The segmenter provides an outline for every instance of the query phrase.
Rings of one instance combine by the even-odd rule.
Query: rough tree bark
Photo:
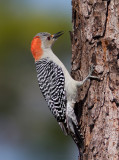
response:
[[[119,110],[119,0],[72,0],[72,16],[73,22],[72,43],[72,69],[71,73],[74,79],[81,80],[85,78],[88,74],[91,64],[95,64],[95,69],[94,74],[101,78],[101,82],[94,80],[88,81],[79,89],[78,102],[76,106],[80,128],[84,138],[83,142],[84,144],[80,149],[82,155],[81,159],[86,160],[119,160]]]

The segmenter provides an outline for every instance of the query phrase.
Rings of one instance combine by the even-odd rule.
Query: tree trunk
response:
[[[119,0],[72,0],[72,6],[73,10],[72,14],[73,22],[73,30],[71,38],[72,40],[72,69],[71,73],[74,79],[81,80],[85,78],[88,74],[91,64],[95,64],[95,70],[93,75],[100,77],[101,81],[92,80],[85,83],[79,90],[78,98],[78,102],[76,106],[80,129],[84,137],[83,144],[80,149],[81,155],[81,159],[86,160],[119,160],[119,124],[118,120],[119,116]]]

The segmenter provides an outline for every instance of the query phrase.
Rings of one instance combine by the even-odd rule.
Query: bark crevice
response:
[[[118,151],[119,139],[118,129],[119,127],[118,119],[119,113],[119,18],[119,1],[117,0],[114,1],[110,0],[89,0],[85,1],[81,0],[72,0],[72,4],[73,10],[72,14],[75,19],[72,19],[73,25],[73,29],[71,41],[72,41],[72,69],[71,73],[73,78],[77,80],[81,80],[87,76],[89,71],[90,66],[93,64],[95,65],[95,70],[93,74],[101,78],[101,81],[92,80],[90,84],[88,81],[79,89],[78,98],[78,102],[76,105],[76,112],[78,119],[80,128],[84,138],[83,141],[84,146],[81,146],[81,160],[95,160],[99,159],[102,160],[115,159],[115,160],[119,159]]]
[[[106,14],[105,13],[106,17],[104,26],[104,30],[102,35],[99,35],[94,37],[93,36],[94,40],[99,40],[104,37],[105,37],[106,29],[108,18],[108,11],[111,0],[105,0],[103,1],[107,1],[107,5]]]

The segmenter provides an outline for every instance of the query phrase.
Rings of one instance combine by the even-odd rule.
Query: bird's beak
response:
[[[57,33],[53,35],[52,34],[53,39],[57,39],[59,37],[63,34],[65,33],[62,31]]]

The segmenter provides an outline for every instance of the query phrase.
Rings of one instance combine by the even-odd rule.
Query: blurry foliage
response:
[[[13,56],[13,55],[15,51],[17,55],[18,54],[21,52],[21,54],[29,52],[30,48],[30,44],[33,37],[33,36],[39,32],[46,32],[54,33],[62,30],[65,31],[69,31],[69,30],[71,27],[70,20],[69,22],[69,17],[65,17],[63,14],[59,16],[60,15],[50,13],[49,15],[46,15],[39,11],[39,13],[30,11],[30,9],[24,12],[23,6],[21,9],[21,10],[16,12],[17,9],[17,7],[15,11],[11,8],[7,7],[4,7],[0,6],[0,18],[1,22],[0,27],[0,46],[1,50],[0,54],[0,58],[1,62],[2,60],[7,58]],[[65,38],[58,43],[61,45],[70,37],[67,38],[66,34],[65,37]],[[67,49],[68,45],[67,44],[65,49]],[[22,9],[23,9],[23,13],[22,13]],[[16,13],[20,12],[20,14]]]

